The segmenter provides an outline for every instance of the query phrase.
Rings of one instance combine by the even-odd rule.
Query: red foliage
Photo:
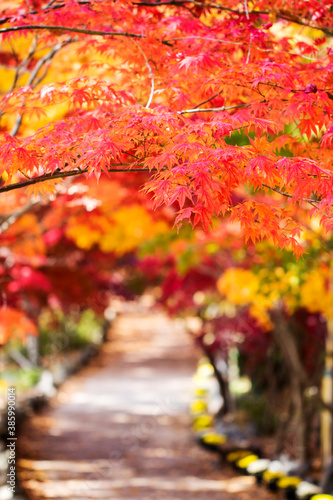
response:
[[[3,9],[0,32],[3,42],[16,42],[22,34],[31,37],[38,35],[37,45],[28,57],[25,68],[30,76],[28,85],[23,85],[16,79],[0,101],[1,112],[9,117],[24,113],[26,117],[42,116],[56,104],[66,105],[67,110],[59,120],[47,119],[45,126],[26,134],[24,127],[4,125],[0,146],[1,166],[7,177],[0,191],[46,182],[47,191],[55,187],[49,181],[83,174],[99,178],[104,171],[111,175],[118,170],[147,170],[154,174],[144,189],[153,194],[155,206],[174,205],[178,211],[174,224],[179,226],[186,220],[207,230],[211,227],[212,217],[228,214],[240,222],[248,239],[256,240],[269,236],[281,247],[291,244],[297,256],[303,252],[297,240],[301,225],[294,217],[293,207],[305,201],[314,207],[313,212],[322,216],[322,224],[331,227],[331,198],[333,180],[330,156],[330,129],[332,125],[333,104],[331,96],[333,64],[331,50],[325,49],[326,37],[332,36],[333,13],[330,0],[308,2],[300,0],[287,6],[282,0],[236,3],[229,0],[220,5],[201,2],[161,2],[94,0],[79,3],[68,0],[53,4],[40,0],[30,7],[22,1],[22,6]],[[53,58],[63,62],[63,69],[43,82]],[[234,204],[231,197],[234,190],[242,190],[247,201]],[[12,67],[14,55],[8,45],[1,59]],[[235,138],[238,132],[255,138],[239,145]],[[300,38],[297,33],[303,25],[322,32],[309,30]],[[259,190],[265,195],[259,203],[252,191]],[[43,59],[36,54],[41,46],[48,51]],[[73,43],[76,48],[75,64],[70,65]],[[17,68],[22,61],[18,54],[16,64]]]

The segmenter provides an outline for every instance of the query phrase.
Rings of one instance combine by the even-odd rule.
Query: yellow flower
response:
[[[211,426],[213,422],[213,417],[207,414],[203,414],[195,418],[193,425],[194,430],[197,431],[198,431],[211,427]]]
[[[285,473],[284,473],[280,471],[273,472],[268,470],[266,470],[263,475],[263,480],[265,483],[269,483],[271,480],[278,479],[284,477],[285,477]]]
[[[279,489],[285,489],[291,487],[297,487],[300,483],[302,481],[301,478],[300,478],[296,476],[287,476],[289,477],[284,477],[278,480],[277,485]]]
[[[207,410],[207,405],[206,401],[200,399],[196,399],[192,401],[190,407],[191,414],[194,415],[200,413],[201,413]]]
[[[203,435],[202,439],[205,443],[210,444],[214,444],[216,445],[225,443],[227,441],[227,437],[225,435],[212,432],[207,432],[207,433]]]
[[[252,454],[250,455],[249,455],[236,461],[236,465],[240,468],[242,469],[246,469],[249,464],[259,459],[258,455]]]

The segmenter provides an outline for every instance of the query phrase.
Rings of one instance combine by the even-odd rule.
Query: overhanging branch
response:
[[[79,33],[84,34],[106,36],[121,36],[139,38],[145,38],[147,36],[139,34],[124,32],[111,32],[99,30],[93,30],[81,28],[69,27],[65,26],[49,25],[27,25],[23,26],[13,26],[5,28],[0,28],[0,34],[4,33],[28,30],[42,30],[61,31],[65,31]]]
[[[82,175],[88,173],[88,169],[83,170],[76,170],[70,171],[56,172],[52,174],[46,174],[28,179],[20,181],[16,183],[5,185],[0,187],[0,194],[6,192],[13,191],[13,190],[31,186],[39,183],[48,181],[53,180],[60,179]],[[110,168],[107,173],[119,173],[124,172],[128,173],[133,172],[152,172],[157,171],[157,169],[139,168]]]
[[[146,38],[146,35],[134,33],[124,32],[114,32],[110,31],[94,30],[82,28],[78,28],[65,26],[51,25],[32,25],[18,26],[12,26],[5,28],[0,28],[0,35],[3,33],[15,32],[27,30],[46,30],[55,31],[72,32],[82,34],[94,35],[101,36],[122,36],[130,38]],[[161,43],[168,46],[172,46],[171,42],[161,40]]]

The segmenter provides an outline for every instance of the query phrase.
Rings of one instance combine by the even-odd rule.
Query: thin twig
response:
[[[10,42],[12,53],[17,63],[17,66],[16,66],[14,78],[12,84],[8,90],[7,95],[9,95],[15,88],[19,78],[23,71],[25,70],[27,71],[28,64],[32,56],[35,54],[37,45],[36,39],[35,36],[29,48],[29,50],[27,56],[20,63],[17,55],[14,48]],[[1,109],[0,114],[0,122],[1,120],[3,115],[3,111]]]
[[[224,89],[215,94],[213,96],[202,102],[193,107],[193,109],[200,107],[202,105],[203,105],[217,97],[222,93]]]
[[[148,59],[145,53],[142,49],[140,45],[133,39],[131,38],[132,41],[137,47],[143,56],[145,60],[146,65],[148,69],[151,80],[151,89],[148,101],[145,107],[147,109],[148,109],[152,101],[154,93],[154,75]]]
[[[22,123],[24,113],[23,113],[16,115],[15,123],[11,131],[10,130],[10,135],[13,137],[15,137],[17,134]]]
[[[0,29],[0,34],[3,33],[20,31],[27,30],[41,30],[62,31],[66,31],[84,34],[94,35],[109,36],[120,36],[140,38],[146,38],[145,35],[138,34],[125,32],[112,32],[97,30],[93,30],[81,28],[69,27],[65,26],[49,25],[27,25],[23,26],[14,26]]]
[[[252,43],[252,32],[250,35],[250,39],[248,51],[246,61],[245,65],[246,64],[248,64],[250,59]],[[249,13],[247,0],[244,0],[244,5],[246,16],[246,18],[249,22]]]
[[[173,41],[191,39],[199,39],[203,40],[212,41],[222,44],[228,44],[240,46],[250,46],[245,43],[241,42],[237,42],[226,40],[222,40],[215,38],[202,36],[190,35],[188,36],[171,38],[163,41],[166,42],[164,43]],[[290,55],[295,55],[295,56],[314,61],[318,60],[312,57],[306,56],[302,54],[273,48],[269,49],[265,49],[257,46],[252,46],[252,48],[258,51],[265,52],[271,52],[284,53]]]
[[[11,213],[1,221],[0,226],[0,234],[7,230],[9,226],[10,226],[17,221],[16,220],[29,211],[32,207],[36,205],[40,200],[37,199],[33,201],[29,201],[29,203],[23,207],[12,213]]]
[[[285,197],[296,199],[295,198],[294,196],[279,190],[279,189],[273,187],[266,184],[262,183],[262,187],[263,186]],[[312,204],[320,203],[315,200],[306,198],[300,198],[300,200],[298,201],[306,202],[314,206],[316,206]]]
[[[55,2],[55,0],[50,0],[50,1],[45,8],[45,10],[51,7]]]
[[[50,52],[40,59],[31,73],[28,81],[27,86],[31,85],[33,88],[40,83],[46,75],[45,71],[41,78],[40,78],[35,81],[39,71],[45,63],[51,62],[52,59],[57,52],[62,48],[71,42],[71,36],[69,39],[63,43],[59,43],[53,47]],[[17,134],[22,122],[24,113],[20,113],[22,114],[18,114],[13,128],[9,134],[14,137]]]
[[[250,40],[247,56],[246,63],[244,64],[248,64],[250,59],[251,52],[252,42],[252,33],[250,36]]]
[[[232,109],[240,108],[249,107],[249,104],[238,104],[240,105],[228,106],[229,107],[222,106],[224,107],[201,109],[200,108],[194,109],[196,108],[185,110],[179,111],[176,113],[181,114],[193,113],[202,112],[217,112],[224,111]]]
[[[94,30],[64,26],[50,25],[26,25],[24,26],[16,26],[4,28],[0,28],[0,36],[2,32],[3,33],[20,31],[27,30],[45,30],[66,31],[84,34],[102,36],[123,36],[131,38],[146,38],[146,35],[133,33],[123,32],[114,32],[108,31]],[[168,46],[173,46],[167,41],[162,40],[161,43]]]

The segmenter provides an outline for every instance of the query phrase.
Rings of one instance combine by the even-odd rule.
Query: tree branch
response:
[[[20,31],[29,30],[41,30],[62,31],[66,31],[84,34],[106,36],[120,36],[140,38],[146,38],[145,35],[138,34],[125,32],[112,32],[97,30],[92,30],[88,29],[71,27],[52,25],[27,25],[23,26],[14,26],[0,29],[0,34],[3,33]]]
[[[157,7],[162,5],[166,5],[183,6],[186,4],[191,4],[205,8],[216,9],[226,11],[235,14],[243,16],[252,15],[267,15],[271,14],[276,16],[278,18],[304,26],[311,27],[311,28],[320,30],[329,35],[333,35],[333,30],[329,27],[324,27],[305,22],[301,19],[294,15],[277,10],[278,11],[270,10],[242,11],[226,7],[222,5],[218,4],[200,2],[195,0],[164,0],[166,1],[154,2],[145,1],[139,2],[133,2],[133,5],[142,6]]]
[[[244,44],[241,42],[237,42],[226,40],[221,40],[216,38],[201,36],[194,35],[190,35],[188,36],[171,38],[167,40],[168,42],[173,41],[191,39],[198,39],[210,41],[214,41],[218,43],[225,44],[239,45],[243,46]]]
[[[295,197],[289,194],[279,190],[276,188],[270,186],[263,183],[262,186],[263,186],[282,195],[282,196],[295,199]],[[303,198],[298,201],[309,203],[313,208],[318,209],[317,203],[318,205],[319,201],[318,201],[306,198]],[[333,217],[327,214],[327,217],[331,218]]]
[[[179,111],[176,113],[181,114],[193,113],[202,112],[217,112],[224,111],[232,109],[240,108],[249,107],[249,104],[241,104],[232,106],[225,107],[225,106],[217,108],[213,108],[201,109],[200,108],[194,109],[196,108],[185,110]]]
[[[83,170],[78,170],[68,171],[56,172],[52,174],[46,174],[36,177],[21,181],[11,184],[0,186],[0,193],[7,192],[17,189],[23,188],[43,182],[70,177],[82,175],[88,173],[88,169]],[[110,173],[119,173],[124,172],[128,173],[133,172],[157,172],[159,169],[137,168],[122,168],[109,168],[108,171]]]
[[[26,25],[24,26],[14,26],[0,29],[0,35],[3,33],[14,32],[28,30],[39,30],[62,31],[66,31],[78,33],[83,34],[103,36],[122,36],[132,38],[146,38],[146,35],[126,32],[116,32],[97,30],[93,30],[82,28],[69,27],[65,26],[49,25]],[[168,46],[173,46],[167,41],[161,40],[161,43]]]
[[[0,234],[1,234],[8,229],[8,227],[15,223],[18,218],[19,218],[26,213],[29,212],[32,207],[39,203],[40,200],[33,200],[35,201],[30,201],[24,206],[20,208],[16,211],[10,214],[3,219],[0,224]]]
[[[28,86],[32,85],[32,88],[36,87],[42,80],[46,75],[46,71],[40,78],[35,81],[37,77],[39,71],[45,63],[51,62],[55,54],[62,48],[70,43],[71,43],[71,36],[67,41],[58,44],[53,47],[48,54],[47,54],[38,61],[35,67],[31,73],[27,83]],[[24,113],[22,113],[17,116],[15,124],[13,128],[9,134],[14,137],[18,132],[21,125]]]
[[[193,107],[193,109],[199,108],[202,104],[203,105],[217,97],[222,93],[224,89],[215,94],[213,96],[202,102]]]

